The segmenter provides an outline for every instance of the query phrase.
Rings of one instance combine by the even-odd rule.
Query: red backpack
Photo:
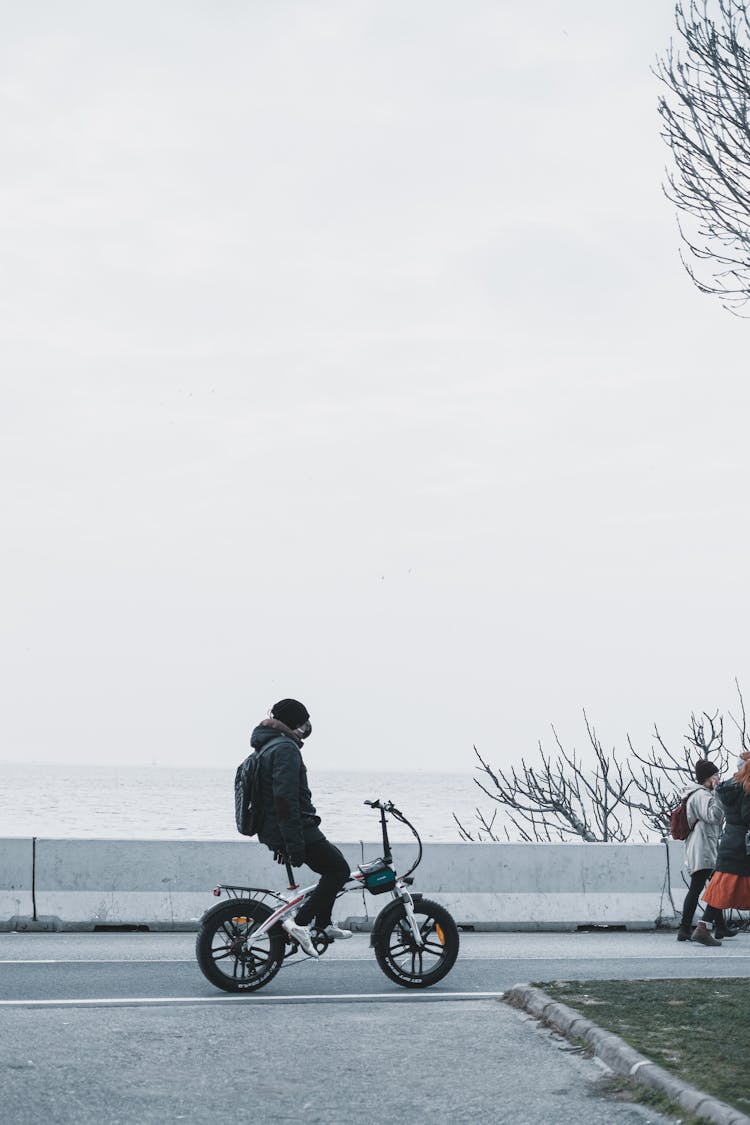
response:
[[[670,814],[670,830],[672,838],[679,840],[683,840],[687,839],[692,829],[689,824],[687,813],[687,804],[692,792],[687,798],[683,799],[680,803]]]

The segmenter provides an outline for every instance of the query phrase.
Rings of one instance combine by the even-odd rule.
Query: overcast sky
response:
[[[472,744],[500,765],[531,756],[554,722],[567,745],[584,744],[584,706],[606,744],[648,746],[654,721],[677,745],[693,711],[733,708],[735,675],[748,689],[747,423],[749,326],[694,289],[680,265],[673,209],[660,190],[668,154],[660,138],[652,64],[671,36],[673,0],[490,2],[187,2],[3,4],[0,210],[2,597],[0,759],[234,766],[247,750],[248,732],[277,698],[293,694],[308,703],[315,731],[306,753],[309,767],[473,769]]]

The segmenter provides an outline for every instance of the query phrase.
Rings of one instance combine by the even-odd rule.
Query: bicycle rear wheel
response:
[[[276,975],[284,959],[285,939],[280,933],[268,932],[257,938],[253,936],[257,929],[272,913],[269,907],[255,900],[236,899],[213,908],[204,915],[196,939],[196,957],[201,971],[212,984],[227,992],[248,992],[262,988]]]
[[[394,911],[385,917],[374,944],[375,956],[382,971],[394,982],[406,988],[423,988],[431,986],[446,976],[456,962],[459,949],[459,932],[454,920],[445,907],[426,899],[415,901],[413,909],[423,944],[419,945],[415,939],[403,908]]]

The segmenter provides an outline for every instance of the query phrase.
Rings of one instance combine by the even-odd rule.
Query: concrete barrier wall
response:
[[[33,898],[34,840],[18,838],[0,840],[0,924],[15,916],[28,916],[33,914],[34,908]]]
[[[194,928],[203,912],[217,901],[210,892],[217,882],[276,888],[285,885],[286,875],[263,845],[243,840],[221,842],[140,840],[0,839],[0,929],[46,928],[86,928],[144,924],[151,928]],[[589,925],[647,928],[672,922],[686,892],[681,873],[683,846],[671,841],[665,844],[492,844],[440,843],[426,845],[413,889],[436,898],[451,911],[459,924],[491,929],[569,929]],[[341,900],[339,917],[365,927],[389,899],[353,891]],[[353,865],[379,855],[379,843],[344,842],[338,845]],[[405,871],[416,854],[411,844],[393,846],[396,870]],[[304,867],[298,874],[303,885],[317,878]]]

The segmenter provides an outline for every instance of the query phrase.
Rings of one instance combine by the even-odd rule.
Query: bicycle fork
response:
[[[425,942],[420,930],[413,908],[413,900],[411,894],[405,889],[400,892],[400,897],[403,904],[406,917],[410,930],[416,944],[420,948],[424,946]]]

